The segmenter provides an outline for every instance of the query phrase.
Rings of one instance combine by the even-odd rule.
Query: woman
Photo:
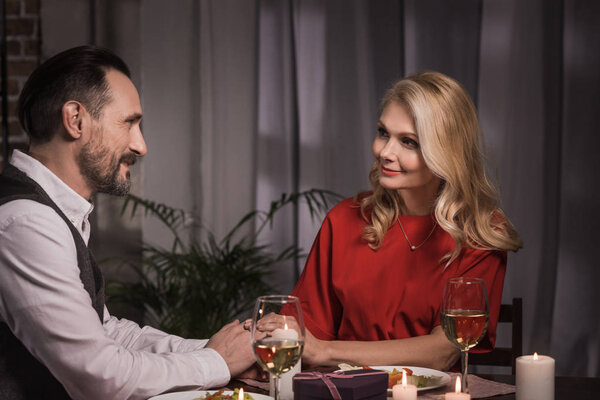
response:
[[[385,95],[372,148],[375,160],[370,172],[372,191],[341,202],[329,212],[314,243],[301,277],[293,293],[301,299],[307,334],[303,359],[306,364],[331,365],[347,362],[357,365],[414,365],[446,370],[455,364],[461,354],[446,338],[440,326],[440,308],[444,284],[448,278],[460,276],[484,278],[489,297],[490,320],[486,336],[475,350],[493,348],[506,265],[506,251],[521,248],[521,240],[508,219],[498,207],[499,199],[496,191],[485,176],[480,144],[480,131],[475,109],[465,89],[454,80],[440,73],[428,72],[401,79]],[[265,319],[263,329],[273,329]]]

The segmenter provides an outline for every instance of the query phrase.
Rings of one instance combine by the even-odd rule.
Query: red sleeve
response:
[[[488,328],[485,336],[477,346],[469,351],[473,353],[488,352],[492,350],[495,345],[497,325],[501,303],[504,279],[506,268],[507,255],[506,251],[486,251],[482,250],[466,249],[460,257],[457,276],[476,277],[484,280],[488,296],[489,314]]]
[[[331,222],[328,216],[324,221],[311,249],[301,276],[292,294],[300,298],[305,326],[316,337],[323,340],[336,340],[342,307],[334,291],[331,277],[332,239]]]

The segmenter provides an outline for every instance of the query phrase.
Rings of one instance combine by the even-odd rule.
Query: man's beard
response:
[[[122,154],[118,159],[116,155],[110,156],[110,150],[105,146],[100,143],[95,144],[90,141],[83,146],[77,160],[80,170],[86,181],[93,191],[118,196],[124,196],[129,193],[131,185],[129,170],[124,178],[120,176],[120,164],[125,161],[129,161],[131,166],[136,161],[136,155],[130,151]]]

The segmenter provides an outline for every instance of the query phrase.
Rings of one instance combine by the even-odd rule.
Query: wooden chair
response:
[[[512,323],[512,338],[511,347],[496,347],[492,352],[486,353],[469,353],[469,365],[476,365],[501,366],[511,366],[513,376],[515,373],[516,358],[522,355],[522,298],[513,298],[512,304],[502,304],[500,310],[498,323]]]

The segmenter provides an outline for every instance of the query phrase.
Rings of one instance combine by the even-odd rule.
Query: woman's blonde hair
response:
[[[486,177],[481,144],[481,135],[476,110],[466,90],[452,78],[436,72],[425,72],[408,77],[397,82],[386,93],[381,104],[382,110],[392,102],[403,106],[412,118],[426,166],[442,180],[434,207],[434,215],[441,228],[450,234],[456,244],[454,250],[442,258],[448,266],[459,254],[463,247],[494,250],[518,250],[522,245],[520,237],[508,219],[499,208],[499,193]],[[375,251],[381,246],[387,231],[400,215],[402,200],[397,191],[384,188],[379,184],[379,170],[377,159],[371,169],[369,176],[373,189],[372,193],[361,199],[360,204],[362,215],[371,223],[364,228],[363,237]]]

